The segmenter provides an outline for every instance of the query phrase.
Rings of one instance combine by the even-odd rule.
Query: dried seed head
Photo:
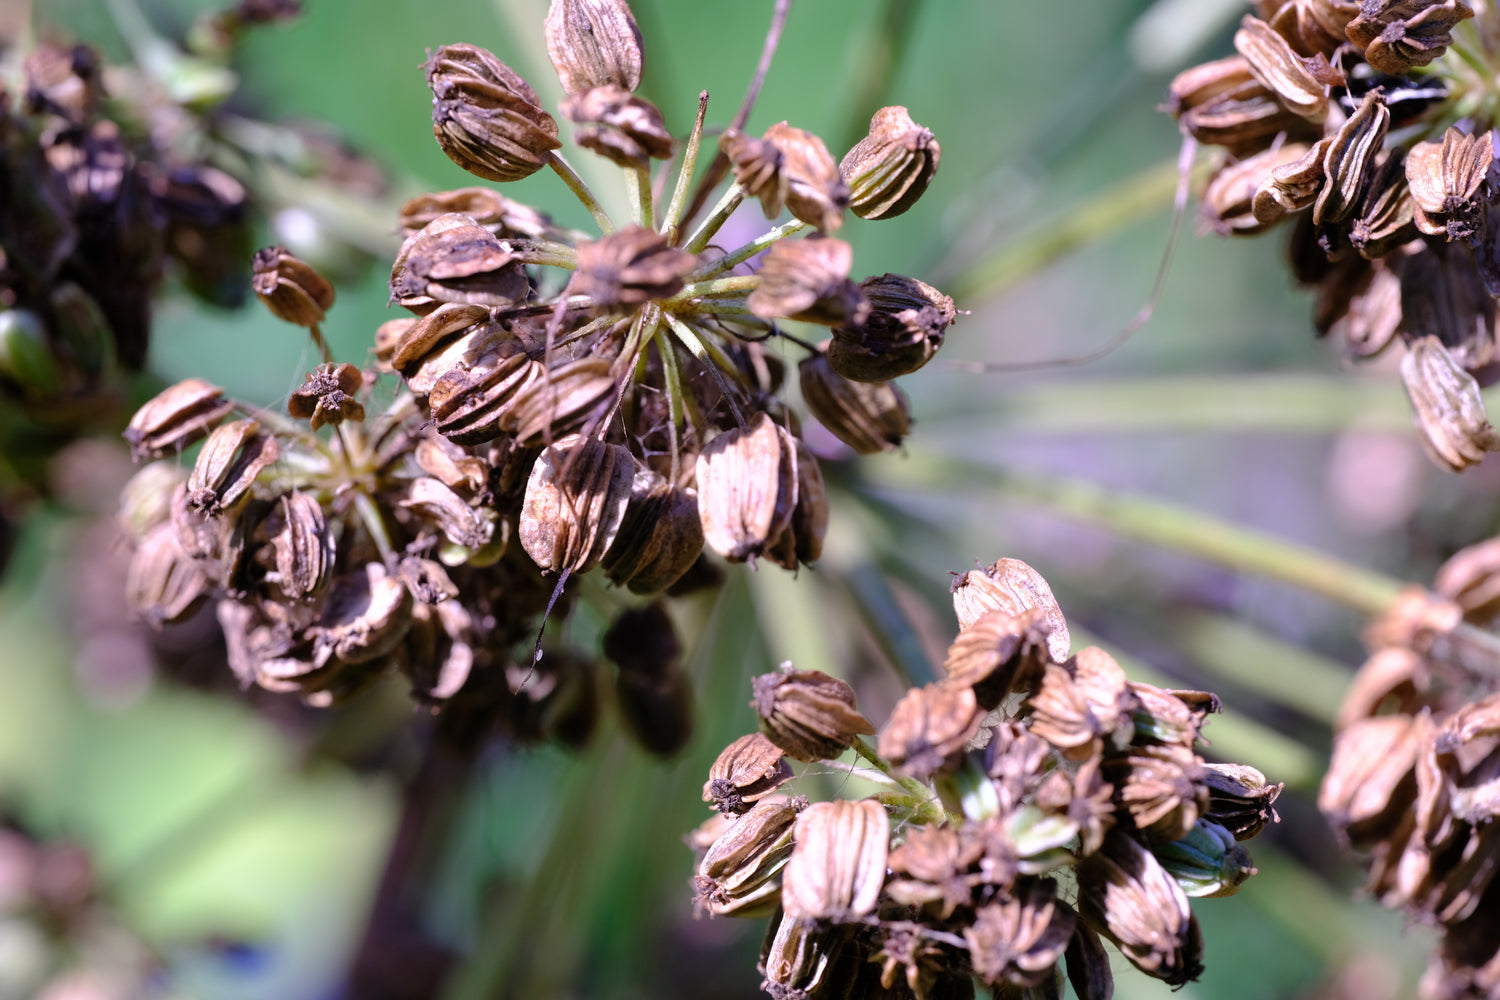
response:
[[[529,84],[493,54],[476,46],[462,44],[443,46],[431,56],[424,70],[434,95],[433,108],[434,133],[445,154],[459,166],[478,177],[501,182],[524,179],[546,164],[552,151],[560,147],[556,122],[541,108],[539,98]]]
[[[1311,122],[1321,122],[1326,118],[1329,104],[1326,73],[1322,80],[1285,38],[1264,21],[1246,14],[1234,38],[1235,47],[1247,60],[1251,74],[1274,93],[1283,106]],[[1322,66],[1328,66],[1325,58]]]
[[[219,426],[208,438],[198,456],[187,481],[186,503],[194,510],[212,514],[219,514],[233,507],[248,490],[262,470],[280,458],[280,450],[274,438],[259,433],[259,425],[255,420],[243,419]]]
[[[1327,178],[1325,164],[1333,137],[1326,137],[1311,145],[1296,143],[1282,147],[1283,152],[1272,151],[1266,154],[1279,159],[1295,150],[1301,150],[1300,155],[1284,159],[1274,165],[1254,193],[1251,203],[1251,213],[1255,221],[1264,226],[1274,224],[1288,213],[1297,212],[1312,206],[1325,186]]]
[[[844,241],[822,238],[779,241],[767,252],[759,276],[759,283],[746,302],[753,313],[764,318],[789,318],[833,326],[846,323],[862,323],[870,314],[870,304],[863,291],[848,278],[853,256],[852,247]]]
[[[518,531],[522,546],[541,570],[584,572],[598,564],[614,539],[624,515],[637,465],[628,448],[570,434],[542,452],[533,469],[527,485]]]
[[[828,971],[848,936],[848,928],[799,920],[779,913],[771,922],[762,945],[759,967],[765,978],[760,987],[775,1000],[790,1000],[815,996],[823,983],[837,981]]]
[[[1474,16],[1474,11],[1461,0],[1434,2],[1430,0],[1365,0],[1360,5],[1358,15],[1347,24],[1346,33],[1349,40],[1364,51],[1365,60],[1379,72],[1392,76],[1404,76],[1414,67],[1426,66],[1441,56],[1452,41],[1452,28],[1460,21]]]
[[[753,680],[754,699],[752,703],[759,717],[761,730],[769,740],[794,759],[810,761],[833,759],[848,750],[857,735],[875,733],[875,727],[856,709],[854,692],[846,682],[817,671],[793,671],[760,675]]]
[[[654,594],[665,590],[682,578],[703,550],[704,538],[695,492],[670,484],[642,465],[637,471],[625,513],[614,541],[606,553],[602,565],[610,580],[638,594]]]
[[[826,355],[828,347],[826,342],[817,353],[806,358],[799,365],[799,379],[803,398],[810,412],[841,441],[861,455],[898,449],[910,427],[909,408],[905,395],[891,382],[856,382],[845,378],[834,371]]]
[[[1386,152],[1374,172],[1357,217],[1351,225],[1350,242],[1365,258],[1372,259],[1384,256],[1417,237],[1416,206],[1407,178],[1406,155],[1401,149]],[[1378,273],[1389,274],[1383,267]]]
[[[612,86],[633,92],[640,84],[642,69],[642,40],[637,24],[625,0],[553,0],[545,22],[545,36],[548,53],[567,95],[577,95],[593,88]]]
[[[569,288],[572,292],[590,297],[596,306],[637,305],[656,299],[669,298],[684,287],[683,279],[697,263],[693,256],[671,246],[665,236],[637,225],[630,225],[594,241],[583,242],[577,247],[578,263]]]
[[[764,734],[758,732],[736,739],[723,750],[710,768],[709,777],[703,788],[703,801],[713,803],[720,812],[734,814],[745,812],[757,801],[773,792],[793,776],[782,749],[771,742]]]
[[[1439,569],[1434,579],[1433,589],[1435,593],[1456,603],[1462,608],[1465,620],[1488,625],[1500,612],[1500,538],[1492,538],[1460,550],[1447,560]]]
[[[1039,679],[1049,657],[1046,644],[1049,634],[1042,610],[1033,607],[1017,615],[997,608],[982,615],[967,628],[962,630],[949,647],[943,668],[948,680],[973,687],[979,705],[988,711],[995,709],[1011,691],[1028,689]]]
[[[277,318],[296,326],[311,327],[322,323],[335,298],[333,286],[313,268],[293,255],[284,247],[277,245],[258,250],[254,256],[252,286],[260,300]]]
[[[1032,567],[1018,559],[1002,558],[982,571],[972,570],[958,577],[951,586],[955,610],[961,629],[970,627],[989,611],[999,608],[1010,615],[1018,615],[1032,608],[1039,608],[1043,615],[1043,623],[1049,631],[1047,646],[1053,660],[1060,663],[1068,658],[1071,642],[1065,618],[1045,579]]]
[[[773,142],[748,136],[731,127],[725,131],[720,140],[720,149],[731,163],[736,181],[745,190],[746,196],[760,200],[766,219],[773,219],[782,212],[788,192],[788,181],[782,169],[784,157],[780,148]]]
[[[1209,792],[1201,760],[1190,750],[1179,745],[1133,747],[1125,754],[1107,756],[1104,761],[1103,776],[1114,784],[1116,800],[1139,831],[1152,843],[1174,841],[1186,836],[1209,806]]]
[[[900,772],[923,778],[954,767],[979,730],[986,713],[978,704],[972,687],[951,682],[940,682],[908,691],[893,709],[890,718],[879,733],[878,752]]]
[[[894,218],[910,209],[925,191],[937,172],[942,150],[932,132],[914,122],[904,106],[889,106],[879,109],[872,118],[868,135],[851,148],[840,163],[840,170],[851,192],[850,210],[861,219]]]
[[[564,99],[561,109],[565,117],[580,125],[574,136],[576,143],[624,167],[644,167],[650,158],[667,159],[672,156],[674,143],[659,109],[650,102],[617,86],[599,86]]]
[[[757,413],[745,428],[726,431],[710,442],[697,459],[698,507],[705,544],[732,561],[745,561],[768,552],[790,529],[798,494],[797,457],[795,444],[789,433],[764,413]]]
[[[1262,773],[1249,765],[1206,762],[1202,779],[1209,789],[1209,800],[1205,817],[1228,830],[1237,841],[1249,840],[1260,833],[1268,824],[1280,820],[1273,806],[1285,783],[1269,784]]]
[[[1411,343],[1401,364],[1402,379],[1413,409],[1414,420],[1430,457],[1453,472],[1461,471],[1481,461],[1486,452],[1500,450],[1500,439],[1488,419],[1477,380],[1463,369],[1435,336],[1424,336]]]
[[[400,224],[408,233],[418,231],[445,214],[462,214],[501,237],[523,237],[535,239],[548,235],[552,230],[552,222],[548,216],[524,204],[502,196],[490,188],[469,187],[455,190],[420,195],[404,203],[400,211]]]
[[[335,546],[321,507],[312,495],[294,491],[281,497],[275,510],[267,520],[266,526],[275,554],[277,589],[285,599],[296,602],[310,600],[325,590],[332,573],[335,557]]]
[[[794,832],[795,844],[783,874],[782,903],[787,920],[819,920],[834,923],[852,923],[873,912],[885,879],[890,832],[886,811],[877,801],[839,801],[811,804],[798,815]]]
[[[1278,182],[1277,170],[1297,162],[1310,153],[1308,144],[1288,142],[1257,153],[1244,159],[1226,163],[1214,172],[1205,188],[1203,205],[1205,218],[1219,235],[1255,235],[1262,232],[1292,209],[1286,188]],[[1321,155],[1314,159],[1321,178]]]
[[[154,627],[184,620],[210,592],[210,583],[193,558],[182,549],[172,523],[160,523],[149,531],[138,545],[131,559],[125,586],[126,602],[135,613]]]
[[[1113,995],[1113,976],[1110,966],[1110,957],[1097,933],[1083,921],[1075,921],[1074,933],[1065,951],[1065,966],[1068,980],[1078,1000],[1109,1000]]]
[[[1166,744],[1176,744],[1191,750],[1195,745],[1207,715],[1221,711],[1218,699],[1210,693],[1178,690],[1168,690],[1133,681],[1129,686],[1133,699],[1132,712],[1137,741],[1151,741]]]
[[[902,275],[885,274],[867,279],[858,286],[871,305],[868,314],[862,318],[855,316],[835,327],[827,353],[831,365],[838,374],[857,381],[872,382],[886,381],[917,370],[926,364],[943,344],[945,332],[957,315],[952,299],[925,283]]]
[[[796,501],[788,530],[765,555],[785,569],[795,570],[799,563],[809,565],[815,563],[820,557],[828,520],[828,503],[825,485],[817,459],[799,438],[789,436],[793,445],[797,477]]]
[[[1341,222],[1349,218],[1358,208],[1389,127],[1390,113],[1378,91],[1371,91],[1356,110],[1331,138],[1324,155],[1323,168],[1326,179],[1313,205],[1312,220],[1315,225]]]
[[[1017,882],[1009,894],[998,897],[977,910],[973,924],[964,929],[975,974],[989,985],[1039,986],[1056,979],[1056,967],[1073,935],[1077,916],[1069,906],[1056,897],[1056,883],[1051,879],[1026,878]]]
[[[1418,758],[1430,740],[1433,727],[1430,717],[1424,713],[1416,716],[1398,715],[1358,720],[1336,736],[1332,756],[1319,793],[1318,806],[1335,830],[1356,846],[1368,846],[1386,839],[1405,821],[1416,795],[1416,767]]]
[[[1415,205],[1415,224],[1426,235],[1446,235],[1449,240],[1468,239],[1477,234],[1483,205],[1476,197],[1494,159],[1494,135],[1491,131],[1469,136],[1454,126],[1447,130],[1441,140],[1416,143],[1405,160],[1406,176]]]
[[[133,416],[123,434],[137,462],[145,458],[158,458],[178,452],[207,436],[234,408],[233,402],[224,398],[222,389],[201,379],[189,378],[168,387],[141,407]]]
[[[1051,744],[1071,759],[1083,759],[1095,755],[1106,746],[1117,746],[1128,742],[1133,730],[1131,711],[1137,705],[1125,673],[1108,653],[1096,647],[1087,647],[1062,665],[1047,663],[1038,690],[1027,701],[1033,733]]]
[[[1128,960],[1144,973],[1174,986],[1196,979],[1202,972],[1202,939],[1197,923],[1182,889],[1151,853],[1127,834],[1112,831],[1099,851],[1078,864],[1079,912],[1094,930],[1112,940]]]
[[[807,799],[775,796],[760,801],[743,816],[730,823],[708,849],[699,865],[695,883],[699,891],[698,902],[715,916],[753,917],[771,914],[780,903],[781,887],[777,880],[792,853],[795,824],[799,812],[807,806]]]
[[[510,307],[525,297],[531,288],[523,264],[508,246],[467,215],[452,214],[442,216],[406,238],[394,261],[390,281],[391,296],[403,306],[424,315],[436,308],[438,303],[458,303],[489,307]]]
[[[499,425],[502,430],[512,433],[517,444],[528,447],[559,439],[587,425],[599,417],[615,394],[616,382],[608,358],[586,357],[547,369],[538,368],[534,378],[528,378],[523,386],[517,389],[501,415]]]
[[[346,420],[363,421],[365,416],[364,406],[353,396],[363,387],[363,375],[357,367],[349,363],[322,365],[308,375],[303,385],[290,396],[287,410],[293,418],[310,419],[311,429],[316,430],[327,424],[339,424]]]
[[[472,507],[449,487],[436,478],[424,476],[414,479],[409,485],[406,497],[400,501],[400,506],[413,512],[437,527],[447,541],[456,546],[471,551],[482,549],[489,544],[494,534],[494,511]]]
[[[136,472],[121,490],[117,519],[122,530],[134,542],[140,542],[151,529],[169,519],[172,497],[176,489],[185,482],[185,472],[177,463],[169,461],[157,461],[144,466]]]
[[[1191,68],[1178,75],[1169,86],[1168,110],[1177,118],[1181,129],[1202,143],[1224,146],[1235,156],[1247,156],[1266,148],[1279,133],[1291,141],[1314,141],[1322,137],[1322,128],[1284,107],[1271,90],[1256,80],[1243,56],[1235,56]]]
[[[379,563],[369,563],[338,578],[334,583],[327,602],[315,626],[307,630],[314,640],[315,656],[313,662],[320,666],[335,658],[345,663],[362,663],[374,661],[389,654],[402,640],[411,622],[413,600],[406,587]]]

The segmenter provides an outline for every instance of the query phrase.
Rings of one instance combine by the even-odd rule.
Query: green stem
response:
[[[626,169],[627,192],[630,202],[633,222],[637,225],[654,229],[654,213],[653,198],[650,178],[646,165],[642,163]]]
[[[549,153],[548,163],[590,213],[604,235],[615,231],[616,226],[578,173],[558,151],[554,150]]]
[[[728,271],[779,241],[809,228],[807,223],[795,219],[766,233],[714,262],[692,277],[696,281],[712,278]]]
[[[667,236],[669,243],[675,244],[677,236],[676,230],[682,216],[700,148],[709,95],[707,91],[700,91],[698,109],[694,126],[683,152],[683,159],[673,194],[663,219],[661,232]]]
[[[314,323],[307,327],[310,337],[317,348],[324,364],[334,364],[334,357],[323,335],[318,324]]]
[[[665,315],[673,331],[686,348],[700,360],[707,364],[711,364],[723,371],[727,376],[743,383],[744,375],[728,356],[724,353],[723,349],[712,336],[703,336],[695,329],[682,321],[671,312]]]
[[[927,822],[941,822],[947,815],[938,804],[933,790],[923,782],[911,777],[894,774],[890,766],[863,737],[855,736],[851,745],[854,753],[877,771],[889,778],[902,788],[917,802],[927,804]]]
[[[368,495],[362,491],[354,491],[354,503],[362,522],[386,565],[393,568],[396,564],[395,552],[383,519],[378,509]]]
[[[669,445],[671,452],[671,482],[676,485],[680,480],[680,454],[679,429],[682,425],[683,413],[682,397],[684,392],[673,339],[667,334],[665,326],[659,325],[654,335],[663,373],[663,385],[668,407],[669,421],[668,425]]]
[[[732,296],[753,291],[759,286],[759,277],[754,275],[748,276],[737,276],[698,281],[685,285],[683,289],[671,298],[663,301],[664,305],[671,306],[691,299],[722,296]]]
[[[694,254],[702,252],[712,238],[719,230],[743,200],[745,193],[744,188],[737,182],[730,185],[713,209],[684,247],[687,252]]]

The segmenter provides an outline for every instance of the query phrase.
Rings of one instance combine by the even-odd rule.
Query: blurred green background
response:
[[[31,522],[0,597],[0,644],[9,691],[0,701],[0,803],[37,835],[78,840],[92,852],[104,899],[146,950],[147,996],[289,999],[381,995],[351,987],[346,969],[406,933],[439,943],[433,962],[458,955],[448,997],[754,997],[760,922],[693,921],[683,834],[706,816],[697,791],[719,747],[752,727],[747,678],[785,659],[854,678],[866,713],[879,721],[902,690],[891,664],[920,675],[923,659],[951,639],[947,576],[1007,554],[1027,559],[1050,579],[1072,623],[1180,685],[1218,690],[1231,710],[1207,729],[1213,751],[1287,781],[1280,824],[1251,846],[1261,871],[1235,899],[1195,902],[1207,938],[1207,974],[1179,996],[1240,999],[1317,995],[1354,962],[1388,971],[1362,995],[1399,995],[1417,976],[1426,942],[1351,893],[1359,875],[1340,857],[1313,804],[1341,686],[1360,658],[1357,613],[1284,584],[1251,578],[1071,517],[1036,484],[1082,481],[1209,515],[1406,579],[1425,582],[1441,558],[1495,530],[1493,462],[1459,479],[1436,471],[1418,451],[1392,365],[1352,369],[1312,336],[1307,297],[1290,288],[1276,236],[1237,243],[1197,234],[1192,209],[1155,316],[1125,347],[1092,364],[1031,372],[973,371],[956,362],[1012,364],[1084,353],[1113,337],[1147,299],[1168,241],[1178,133],[1157,105],[1172,72],[1225,51],[1243,6],[1224,0],[1027,4],[972,0],[806,0],[796,5],[748,132],[785,118],[845,150],[880,104],[904,103],[943,143],[942,171],[921,204],[896,221],[846,225],[860,275],[899,270],[944,287],[964,310],[937,362],[904,381],[917,423],[903,455],[827,464],[835,493],[828,553],[820,573],[736,572],[721,597],[683,610],[701,631],[690,654],[699,710],[697,736],[679,760],[661,765],[606,728],[583,753],[495,747],[446,790],[423,768],[423,719],[392,689],[331,713],[308,713],[136,674],[99,679],[74,634],[79,581],[104,554],[89,549],[82,510],[51,509]],[[397,203],[409,194],[470,184],[432,142],[425,50],[459,40],[492,48],[553,101],[558,90],[539,39],[545,0],[455,4],[416,0],[312,0],[294,25],[251,33],[236,64],[244,83],[233,110],[268,123],[317,119],[388,170],[392,189],[384,198],[321,198],[277,218],[259,242],[283,241],[338,277],[338,300],[325,330],[341,359],[364,360],[385,308]],[[684,133],[701,88],[711,92],[710,122],[730,118],[760,51],[771,3],[632,0],[646,40],[646,93]],[[222,314],[170,295],[160,308],[150,369],[166,381],[197,374],[265,406],[283,401],[314,361],[306,342],[258,308]],[[104,0],[39,0],[40,33],[87,39],[118,61],[129,53]],[[505,191],[580,226],[587,217],[547,171]],[[30,995],[25,934],[0,925],[0,996]],[[141,0],[158,31],[177,37],[209,1]],[[365,926],[380,892],[404,894],[416,929]],[[1165,986],[1121,971],[1118,996],[1166,996]],[[399,831],[420,843],[394,876],[384,860]],[[609,172],[592,170],[600,194],[622,196]],[[582,616],[570,626],[582,642],[600,625]]]

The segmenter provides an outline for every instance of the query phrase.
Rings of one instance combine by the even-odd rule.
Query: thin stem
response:
[[[649,171],[643,162],[626,170],[627,192],[630,200],[633,220],[636,224],[648,228],[655,229],[653,197]]]
[[[698,153],[701,143],[709,96],[706,90],[700,92],[698,107],[695,123],[683,153],[683,159],[673,193],[662,222],[662,230],[670,243],[676,244],[677,229],[696,165]]]
[[[683,418],[683,406],[682,402],[683,388],[674,344],[664,326],[659,326],[653,336],[662,365],[664,392],[667,400],[669,421],[668,428],[669,446],[671,453],[670,481],[675,487],[680,481],[680,453],[679,428]]]
[[[310,337],[317,348],[324,364],[334,364],[334,357],[322,334],[318,324],[314,323],[307,327]]]
[[[715,261],[698,273],[693,276],[694,280],[701,280],[714,277],[730,270],[736,266],[760,253],[778,241],[801,232],[809,227],[807,223],[795,219],[771,230],[734,251]]]
[[[753,291],[759,286],[759,276],[736,276],[699,281],[685,285],[681,291],[669,299],[664,300],[664,304],[670,306],[690,299],[737,295]]]
[[[751,316],[755,315],[742,300],[732,300],[714,299],[710,301],[691,301],[675,304],[672,309],[679,315],[711,315],[717,317],[736,315],[737,316]]]
[[[549,153],[548,163],[591,214],[602,233],[606,235],[615,231],[615,225],[581,177],[558,151],[554,150]]]
[[[701,252],[743,200],[745,193],[744,188],[737,182],[729,187],[709,215],[703,222],[684,247],[687,252],[694,254]]]
[[[857,755],[877,771],[889,778],[919,802],[927,804],[929,812],[935,810],[938,815],[931,817],[935,821],[939,821],[947,815],[937,804],[933,789],[915,778],[894,774],[890,766],[864,738],[856,735],[850,747]]]
[[[723,351],[722,347],[711,337],[701,336],[698,331],[671,314],[667,313],[668,320],[674,332],[691,353],[711,367],[732,375],[738,380],[744,378],[739,369]]]
[[[361,490],[354,493],[354,504],[359,513],[362,522],[380,554],[384,563],[389,567],[395,567],[396,559],[392,543],[381,514],[369,496]]]

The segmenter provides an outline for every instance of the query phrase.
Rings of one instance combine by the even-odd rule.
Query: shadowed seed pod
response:
[[[964,932],[976,975],[989,985],[1039,986],[1056,978],[1056,967],[1073,935],[1076,915],[1067,904],[1056,898],[1056,884],[1050,879],[1024,879],[1011,892],[979,908],[974,921]]]
[[[648,468],[637,468],[630,496],[613,544],[604,555],[602,567],[612,582],[625,586],[634,593],[648,595],[665,591],[684,576],[703,551],[704,537],[695,492],[668,484]]]
[[[848,750],[856,736],[875,733],[875,726],[856,709],[854,692],[848,683],[818,671],[792,671],[760,675],[753,680],[754,698],[752,705],[756,710],[762,731],[769,740],[794,759],[808,762],[834,758]]]
[[[809,411],[841,441],[861,455],[898,450],[910,427],[909,406],[906,397],[892,382],[857,382],[844,378],[834,371],[826,355],[826,341],[815,354],[798,363],[800,388]]]
[[[759,283],[746,301],[752,312],[764,318],[782,317],[832,326],[845,323],[861,324],[870,314],[870,305],[864,293],[848,277],[852,261],[852,247],[843,240],[808,238],[776,243],[765,256],[759,276]]]
[[[157,458],[176,453],[204,438],[234,409],[233,401],[224,398],[222,389],[201,379],[189,378],[170,386],[138,409],[131,419],[123,435],[130,446],[134,459]]]
[[[879,109],[872,118],[868,135],[849,150],[840,163],[840,169],[851,193],[850,210],[862,219],[884,219],[901,215],[914,205],[935,177],[941,159],[941,147],[931,131],[915,123],[904,106],[890,106]]]
[[[886,381],[918,370],[932,358],[943,343],[945,332],[958,315],[952,299],[922,281],[899,275],[887,274],[862,281],[858,288],[870,306],[867,314],[851,314],[846,321],[835,325],[827,353],[830,364],[837,373],[847,378],[864,382]]]
[[[564,116],[579,125],[573,137],[579,145],[627,168],[644,167],[649,159],[667,159],[672,156],[674,145],[672,137],[665,125],[660,110],[653,104],[617,86],[598,86],[565,99],[561,107]]]
[[[1133,965],[1148,975],[1177,986],[1201,975],[1202,938],[1183,890],[1147,849],[1117,830],[1106,837],[1102,850],[1079,863],[1079,912],[1095,931],[1110,939]]]
[[[1487,452],[1500,450],[1500,437],[1489,422],[1475,377],[1462,369],[1436,337],[1427,336],[1411,344],[1401,363],[1401,374],[1424,445],[1429,455],[1455,473],[1481,461]]]
[[[452,214],[441,216],[405,240],[393,265],[390,281],[391,294],[401,305],[420,314],[430,313],[440,303],[457,303],[486,307],[510,307],[530,291],[523,264],[503,242],[466,215]]]
[[[545,22],[545,36],[547,51],[567,95],[577,95],[594,88],[610,86],[633,92],[640,84],[643,63],[641,34],[627,3],[622,0],[552,0]]]
[[[971,687],[948,681],[912,689],[899,701],[879,735],[879,753],[901,772],[924,778],[953,768],[978,732],[986,712],[979,706]]]
[[[692,256],[670,246],[665,236],[633,224],[594,241],[582,243],[578,248],[578,263],[570,288],[577,294],[589,296],[596,305],[636,305],[656,299],[669,298],[683,288],[685,275],[692,270],[696,262]]]
[[[958,635],[948,649],[943,669],[949,682],[965,684],[973,689],[978,704],[987,711],[995,709],[1011,691],[1030,689],[1040,678],[1049,658],[1046,644],[1048,633],[1042,611],[1033,607],[1015,616],[1004,609],[996,608],[982,615]]]
[[[613,542],[628,503],[636,462],[627,449],[571,434],[545,450],[532,470],[517,531],[523,547],[542,570],[584,572],[599,562]]]
[[[279,319],[296,326],[313,327],[322,323],[333,304],[335,295],[332,285],[309,265],[278,245],[258,250],[254,256],[252,285],[261,302]]]
[[[490,52],[471,44],[445,45],[433,53],[425,67],[433,98],[434,133],[443,152],[464,170],[488,180],[504,182],[523,179],[543,167],[560,144],[555,120],[540,107],[540,99],[528,83]]]
[[[712,915],[750,917],[771,915],[781,903],[780,883],[777,879],[792,854],[795,825],[799,813],[807,807],[807,800],[778,795],[762,799],[726,827],[706,850],[694,881],[699,893],[697,901]]]

